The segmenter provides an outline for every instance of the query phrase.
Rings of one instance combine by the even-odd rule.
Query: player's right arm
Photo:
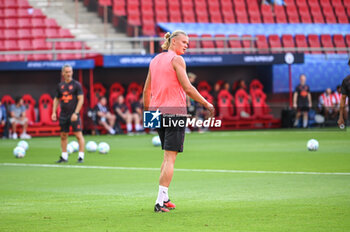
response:
[[[207,101],[197,90],[190,82],[187,75],[186,70],[186,65],[184,59],[180,56],[175,56],[172,61],[172,63],[177,75],[177,77],[182,87],[188,96],[201,104],[210,111],[211,116],[214,116],[215,110],[215,109],[212,104]]]
[[[55,121],[57,120],[57,116],[56,113],[59,102],[59,100],[56,96],[53,101],[53,108],[51,118],[54,122]]]
[[[147,111],[149,107],[151,96],[151,74],[149,69],[145,83],[145,84],[143,92],[143,100],[144,110]]]

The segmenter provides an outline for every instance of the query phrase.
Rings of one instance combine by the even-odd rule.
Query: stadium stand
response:
[[[4,1],[2,0],[0,6],[0,45],[2,42],[5,46],[0,46],[1,51],[38,50],[48,50],[53,48],[52,42],[49,43],[43,40],[50,38],[75,38],[68,29],[61,28],[57,23],[55,19],[46,17],[40,9],[33,9],[30,5],[27,0],[9,1]],[[52,60],[53,56],[49,54],[32,54],[27,56],[21,55],[5,55],[0,57],[0,61],[13,61],[36,60]],[[80,56],[67,55],[60,55],[58,59],[80,59]],[[82,47],[71,46],[69,49],[75,50],[77,49],[81,49]],[[38,43],[37,39],[43,39]]]

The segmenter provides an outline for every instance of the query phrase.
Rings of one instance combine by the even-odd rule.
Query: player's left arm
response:
[[[148,73],[145,83],[144,89],[143,92],[143,102],[145,112],[147,110],[148,110],[150,102],[151,96],[151,74],[149,69]]]
[[[84,95],[82,94],[77,96],[78,102],[75,110],[73,114],[72,113],[71,121],[75,121],[78,120],[79,113],[83,105],[84,101]]]

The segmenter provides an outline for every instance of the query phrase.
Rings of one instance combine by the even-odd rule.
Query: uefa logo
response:
[[[144,115],[143,115],[144,120],[143,124],[144,128],[161,128],[161,119],[160,117],[161,113],[158,108],[157,111],[144,111]]]

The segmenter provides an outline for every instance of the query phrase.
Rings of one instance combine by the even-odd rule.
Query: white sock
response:
[[[68,152],[62,152],[61,157],[66,160],[68,160]]]
[[[308,123],[308,121],[307,120],[303,120],[303,127],[306,128]]]
[[[168,188],[163,186],[159,185],[159,189],[158,196],[156,202],[156,204],[160,204],[158,205],[163,206],[164,200],[168,194]]]
[[[135,127],[137,131],[138,131],[142,130],[142,126],[140,124],[136,124]]]
[[[132,131],[132,124],[130,123],[128,124],[127,125],[127,131],[130,132]]]
[[[84,158],[84,152],[79,152],[79,158],[85,159]]]

